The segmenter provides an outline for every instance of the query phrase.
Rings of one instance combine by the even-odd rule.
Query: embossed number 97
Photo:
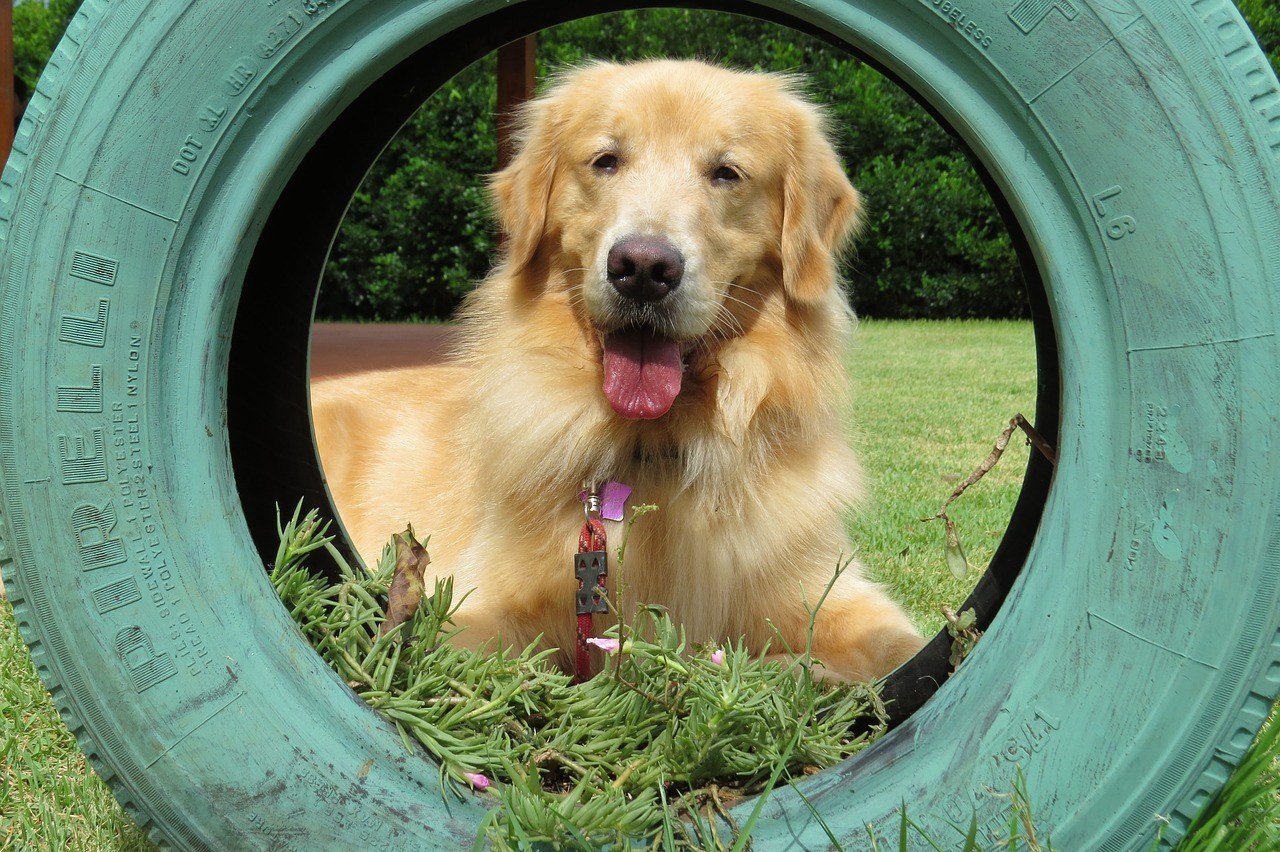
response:
[[[1111,240],[1120,240],[1136,231],[1136,220],[1130,215],[1121,214],[1105,222],[1106,234]],[[1107,202],[1123,193],[1122,187],[1115,185],[1104,190],[1093,197],[1093,203],[1094,211],[1100,219],[1106,220],[1116,210],[1108,210]]]

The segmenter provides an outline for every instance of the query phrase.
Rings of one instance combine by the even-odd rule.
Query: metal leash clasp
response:
[[[586,494],[586,498],[583,502],[584,512],[584,519],[588,522],[594,517],[600,517],[602,505],[599,483],[583,480],[583,490]]]
[[[603,550],[584,550],[575,556],[575,576],[580,583],[576,595],[576,612],[579,616],[609,612],[603,596],[603,581],[607,574],[607,552]],[[592,521],[602,531],[599,522],[602,506],[599,484],[587,481],[583,481],[585,526],[582,534],[584,543],[591,538]]]

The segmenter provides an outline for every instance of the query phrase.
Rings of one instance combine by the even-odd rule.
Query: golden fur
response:
[[[520,647],[542,633],[567,668],[574,642],[572,557],[583,515],[577,496],[583,481],[614,479],[633,486],[633,500],[661,506],[636,524],[627,554],[625,583],[630,600],[666,605],[694,642],[745,638],[757,650],[771,638],[767,617],[794,648],[803,647],[807,621],[800,588],[814,601],[850,545],[843,518],[863,490],[859,468],[843,434],[848,381],[842,364],[854,320],[837,280],[836,257],[859,222],[860,202],[825,134],[822,114],[783,76],[731,71],[695,62],[653,61],[626,65],[593,64],[564,74],[546,95],[525,105],[519,154],[490,184],[507,242],[500,263],[468,298],[461,321],[462,348],[453,364],[363,374],[316,382],[311,390],[315,431],[325,473],[344,524],[364,560],[375,561],[389,535],[410,522],[429,538],[434,570],[473,592],[458,615],[467,629],[458,641],[476,646],[493,637]],[[667,414],[655,420],[623,420],[602,394],[602,333],[619,322],[602,269],[610,243],[625,233],[662,234],[686,252],[686,275],[663,327],[689,353],[682,390]],[[903,611],[853,564],[837,584],[819,616],[814,649],[832,677],[866,679],[884,675],[914,653],[922,643]],[[602,150],[618,158],[616,171],[604,175],[598,166]],[[707,177],[726,164],[742,178],[728,183]],[[617,544],[621,524],[609,523],[610,541]]]

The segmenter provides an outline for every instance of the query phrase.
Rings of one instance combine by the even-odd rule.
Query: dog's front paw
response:
[[[821,626],[813,646],[813,655],[821,664],[814,669],[825,679],[841,682],[867,682],[882,679],[915,655],[926,643],[906,618],[895,607],[889,614],[893,617],[880,619],[880,623],[857,630],[840,629],[841,622],[833,620]]]
[[[882,637],[883,647],[877,667],[882,673],[882,677],[891,672],[912,658],[926,645],[928,640],[912,630],[888,631],[888,635]]]

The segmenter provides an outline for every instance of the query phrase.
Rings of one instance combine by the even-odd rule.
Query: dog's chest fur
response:
[[[640,603],[663,605],[696,643],[751,632],[763,626],[734,623],[742,597],[797,597],[794,585],[803,581],[815,597],[821,586],[794,562],[820,537],[828,543],[832,558],[846,545],[840,515],[856,491],[856,471],[847,448],[839,441],[799,441],[784,450],[752,448],[707,435],[692,443],[616,441],[610,429],[592,428],[590,415],[569,409],[522,421],[512,410],[494,420],[486,440],[501,451],[488,454],[499,463],[479,469],[473,485],[484,509],[469,543],[454,553],[442,552],[433,568],[457,575],[460,588],[477,587],[475,606],[506,607],[507,641],[517,645],[543,634],[549,645],[572,647],[575,578],[571,566],[584,516],[578,496],[584,474],[626,482],[633,489],[627,512],[644,503],[658,506],[633,522],[608,522],[611,598],[627,613]],[[520,448],[542,434],[546,437],[535,454],[520,455]],[[619,562],[617,548],[626,540],[625,561]],[[744,459],[769,459],[769,463],[746,463]]]

